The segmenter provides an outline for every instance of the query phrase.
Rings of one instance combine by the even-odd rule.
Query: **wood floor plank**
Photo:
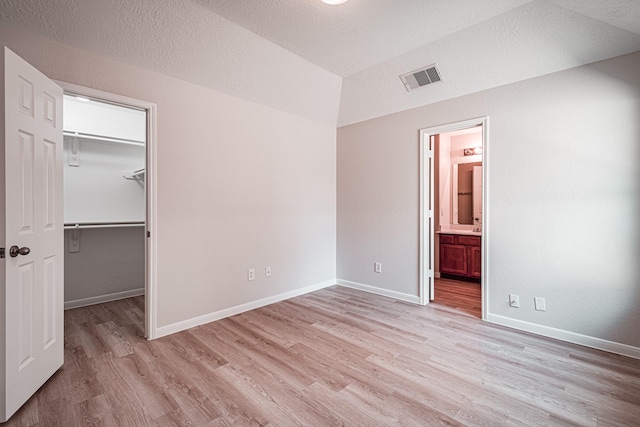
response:
[[[640,361],[493,325],[479,320],[479,285],[445,281],[452,294],[425,307],[341,287],[332,287],[152,341],[143,338],[144,298],[140,297],[65,311],[65,365],[9,421],[6,426],[158,426],[162,425],[225,426],[373,426],[392,425],[415,426],[640,426]]]

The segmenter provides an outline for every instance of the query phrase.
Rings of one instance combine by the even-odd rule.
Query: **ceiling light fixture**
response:
[[[339,5],[344,3],[348,0],[321,0],[325,3],[331,5]]]
[[[482,154],[483,150],[482,151],[482,147],[475,147],[473,148],[466,148],[463,150],[464,156],[477,155]]]

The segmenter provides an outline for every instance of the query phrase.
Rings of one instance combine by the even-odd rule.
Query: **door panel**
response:
[[[33,220],[34,214],[34,184],[33,180],[34,166],[34,135],[23,131],[19,130],[17,134],[17,142],[19,150],[19,157],[17,166],[19,191],[17,204],[10,207],[10,209],[17,209],[20,221],[20,225],[19,230],[20,234],[28,233],[32,233],[34,228]],[[11,136],[8,137],[10,143]]]
[[[19,312],[17,325],[18,335],[18,358],[19,370],[23,369],[35,359],[34,346],[34,328],[34,266],[32,262],[28,262],[18,267],[18,312]]]
[[[0,236],[5,236],[1,246],[6,247],[6,258],[1,260],[2,309],[2,325],[4,372],[0,389],[0,421],[5,421],[26,402],[63,363],[63,228],[62,217],[62,89],[5,47],[3,77],[5,98],[3,111],[4,133],[2,140],[5,174],[0,178],[4,195]],[[13,257],[8,252],[13,245],[31,249]]]
[[[441,243],[440,248],[440,271],[444,273],[460,275],[467,275],[467,248],[463,245]]]

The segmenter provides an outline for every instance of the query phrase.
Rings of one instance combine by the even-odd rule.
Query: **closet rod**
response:
[[[64,229],[85,229],[110,228],[138,227],[144,227],[146,222],[116,222],[110,223],[104,222],[106,223],[68,223],[64,225]]]
[[[71,131],[63,131],[63,136],[77,137],[77,138],[93,140],[97,141],[117,143],[129,145],[139,146],[143,146],[145,145],[144,141],[131,140],[127,139],[110,137],[92,134],[83,133],[79,132]]]

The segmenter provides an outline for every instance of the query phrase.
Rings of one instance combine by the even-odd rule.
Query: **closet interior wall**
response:
[[[64,148],[65,274],[65,308],[71,308],[144,294],[145,284],[145,207],[146,112],[66,95],[64,101]]]

